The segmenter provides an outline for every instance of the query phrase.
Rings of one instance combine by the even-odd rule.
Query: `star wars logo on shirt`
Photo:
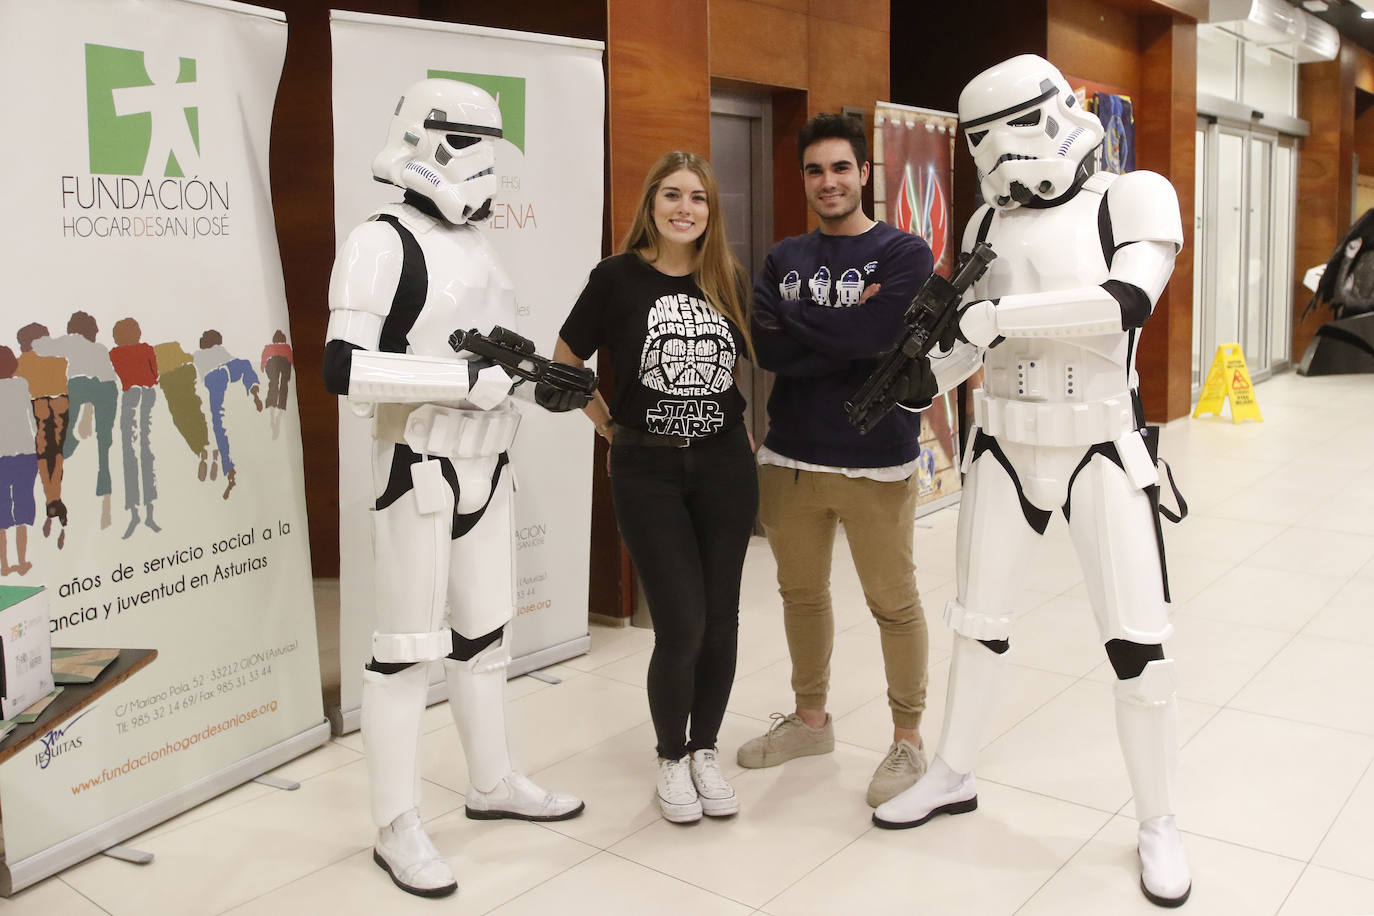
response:
[[[705,400],[686,400],[678,401],[663,399],[645,413],[646,425],[649,431],[657,434],[698,438],[712,435],[719,431],[724,424],[725,414],[719,402]]]
[[[718,394],[729,389],[733,381],[732,372],[736,359],[735,345],[728,321],[707,303],[683,292],[658,298],[647,313],[647,332],[642,351],[639,376],[643,386],[668,394],[689,397],[700,397]]]
[[[806,283],[811,298],[818,305],[837,308],[848,307],[859,304],[866,283],[865,278],[877,270],[878,261],[869,261],[862,269],[846,268],[840,273],[838,282],[832,282],[832,275],[828,266],[822,265]],[[799,272],[794,269],[787,272],[779,284],[781,298],[788,300],[801,299],[801,284]]]

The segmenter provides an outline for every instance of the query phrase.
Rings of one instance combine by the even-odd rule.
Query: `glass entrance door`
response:
[[[1291,322],[1292,228],[1295,146],[1289,138],[1241,125],[1200,118],[1197,127],[1197,163],[1195,196],[1193,386],[1196,395],[1218,345],[1240,342],[1253,376],[1258,379],[1287,364]]]

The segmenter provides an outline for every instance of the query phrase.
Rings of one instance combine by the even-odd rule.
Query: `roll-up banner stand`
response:
[[[6,221],[0,231],[0,344],[0,406],[4,585],[45,585],[54,647],[119,648],[143,667],[111,688],[93,680],[90,702],[0,765],[4,842],[3,892],[9,894],[327,742],[317,651],[293,358],[268,180],[268,135],[287,39],[283,14],[244,4],[204,0],[8,0],[0,6],[0,116],[11,140],[3,146]]]
[[[142,666],[112,687],[96,677],[87,704],[0,765],[4,852],[0,892],[16,891],[326,742],[315,632],[300,440],[285,297],[268,182],[269,128],[286,45],[286,23],[279,12],[221,0],[6,0],[0,4],[0,117],[9,138],[0,150],[7,208],[0,236],[0,341],[15,357],[0,351],[0,531],[6,552],[0,584],[46,587],[53,647],[116,648]]]
[[[876,105],[874,124],[874,182],[875,216],[901,230],[924,238],[933,250],[935,272],[950,278],[958,258],[958,239],[952,220],[953,153],[958,121],[955,113],[910,107],[882,101]],[[920,459],[915,472],[918,484],[917,515],[922,515],[956,502],[961,485],[959,471],[959,428],[955,391],[937,397],[922,414]]]
[[[331,17],[333,56],[335,222],[338,241],[380,206],[400,199],[400,190],[372,180],[371,161],[384,143],[391,116],[403,91],[416,81],[436,76],[463,80],[489,91],[500,103],[505,136],[498,143],[496,170],[502,185],[485,231],[514,283],[519,306],[519,333],[534,341],[540,353],[550,356],[557,333],[602,250],[604,83],[601,42],[333,10]],[[580,412],[554,415],[519,401],[524,416],[511,456],[516,475],[516,562],[511,677],[587,652],[589,645],[587,607],[592,448],[587,447],[592,431]],[[374,593],[368,513],[371,492],[369,423],[340,402],[340,708],[327,711],[337,732],[357,729],[362,669],[370,656]],[[442,682],[431,684],[430,702],[443,698]]]

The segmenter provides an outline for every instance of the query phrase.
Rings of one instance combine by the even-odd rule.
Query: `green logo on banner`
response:
[[[468,83],[486,91],[497,99],[502,119],[504,137],[524,153],[525,132],[526,80],[522,77],[514,77],[430,69],[427,73],[427,78],[444,78]]]
[[[200,150],[196,60],[169,53],[144,52],[89,43],[85,45],[90,167],[93,174],[143,175],[149,172],[170,177],[185,177],[189,169],[193,174]]]

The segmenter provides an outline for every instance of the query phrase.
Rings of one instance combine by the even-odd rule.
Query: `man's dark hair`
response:
[[[862,166],[867,160],[867,150],[866,133],[861,119],[837,113],[821,113],[806,122],[800,130],[798,136],[798,151],[799,165],[804,167],[804,153],[809,146],[820,140],[835,138],[847,140],[850,144],[854,153],[856,166]]]

